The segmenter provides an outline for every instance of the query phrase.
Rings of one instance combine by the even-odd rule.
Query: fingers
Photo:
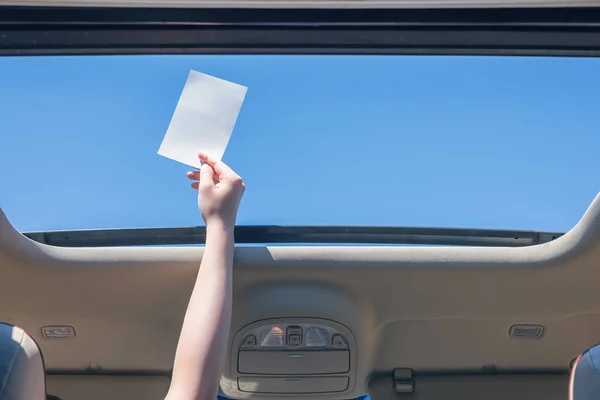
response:
[[[215,172],[212,166],[206,164],[201,167],[199,174],[200,179],[199,184],[199,189],[200,191],[213,188],[215,184],[214,180],[214,176]]]
[[[213,165],[217,162],[213,159],[207,154],[203,152],[198,152],[198,157],[202,163],[208,163],[209,165]]]
[[[199,152],[198,155],[200,161],[209,165],[213,168],[217,175],[218,176],[225,174],[237,175],[231,168],[222,161],[218,161],[213,158],[202,152]]]
[[[191,187],[194,189],[199,190],[201,185],[204,187],[209,187],[215,184],[214,179],[214,172],[211,166],[207,165],[201,167],[201,171],[193,171],[187,172],[186,176],[190,179],[196,181],[191,183]]]
[[[200,171],[190,171],[185,175],[190,179],[196,181],[200,180],[201,175]],[[218,183],[218,180],[214,179],[213,180],[214,184]],[[214,174],[213,173],[213,178],[215,178]]]
[[[200,171],[189,171],[191,172],[187,172],[186,176],[190,179],[198,181],[200,178]]]
[[[196,181],[191,184],[192,188],[199,190],[206,188],[212,187],[224,179],[230,182],[234,183],[238,181],[241,183],[241,178],[227,165],[221,161],[216,160],[205,153],[199,151],[198,156],[203,165],[200,170],[192,171],[187,172],[186,176],[191,180]]]

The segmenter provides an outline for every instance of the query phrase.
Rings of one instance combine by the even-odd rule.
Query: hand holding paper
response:
[[[235,221],[240,201],[245,189],[245,186],[240,176],[227,165],[221,161],[215,160],[202,152],[197,155],[203,164],[200,171],[187,172],[187,177],[194,181],[191,186],[199,191],[198,203],[201,214],[207,226],[214,224],[227,227],[235,225]]]
[[[202,167],[198,158],[198,151],[208,154],[213,159],[218,161],[222,158],[230,138],[247,91],[247,87],[243,86],[192,70],[191,69],[165,136],[157,154],[196,168]]]

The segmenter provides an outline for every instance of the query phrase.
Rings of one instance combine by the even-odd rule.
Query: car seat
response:
[[[31,336],[21,328],[5,323],[0,323],[0,400],[46,400],[45,364],[39,346]]]
[[[600,399],[600,344],[587,350],[574,360],[571,371],[569,382],[569,400],[596,400]]]

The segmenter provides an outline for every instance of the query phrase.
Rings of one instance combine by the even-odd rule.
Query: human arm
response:
[[[200,153],[199,157],[204,164],[199,171],[188,173],[188,177],[193,180],[192,187],[199,190],[199,207],[206,226],[206,242],[204,253],[185,316],[176,352],[171,384],[166,400],[215,400],[217,393],[224,360],[227,352],[232,306],[232,278],[234,243],[234,229],[238,206],[245,188],[241,178],[223,162],[210,159],[207,155]]]

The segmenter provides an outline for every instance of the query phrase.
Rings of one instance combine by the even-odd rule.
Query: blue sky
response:
[[[185,176],[188,167],[156,155],[190,68],[250,87],[224,159],[246,180],[247,188],[240,210],[238,224],[368,225],[425,226],[568,230],[578,221],[599,190],[600,161],[597,117],[600,100],[600,59],[453,57],[309,56],[170,56],[0,58],[0,206],[20,231],[95,228],[189,226],[202,224],[196,205],[196,195]]]

